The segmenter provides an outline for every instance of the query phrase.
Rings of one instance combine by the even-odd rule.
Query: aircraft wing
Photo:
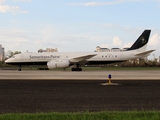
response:
[[[146,51],[133,54],[136,56],[145,56],[149,54],[154,51],[156,50],[150,50]]]
[[[91,58],[97,55],[98,54],[86,54],[88,55],[83,55],[72,58],[70,60],[71,63],[76,63],[84,61],[86,61],[86,60]]]

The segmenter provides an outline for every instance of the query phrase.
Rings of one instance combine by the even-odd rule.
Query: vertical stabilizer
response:
[[[135,42],[135,43],[131,46],[132,47],[127,50],[136,50],[137,48],[138,51],[142,51],[146,50],[146,46],[149,40],[149,38],[151,30],[145,30]]]

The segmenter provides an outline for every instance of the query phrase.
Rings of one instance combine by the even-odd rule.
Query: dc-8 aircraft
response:
[[[115,52],[111,51],[107,52],[54,52],[34,53],[24,53],[15,55],[5,61],[6,64],[17,65],[19,66],[19,71],[21,71],[21,66],[24,65],[47,65],[49,69],[60,68],[66,68],[74,65],[74,67],[72,67],[72,71],[82,71],[81,65],[97,64],[106,64],[118,62],[121,62],[134,59],[141,58],[148,56],[150,53],[154,51],[155,50],[146,50],[147,43],[148,43],[151,30],[144,30],[144,31],[130,48],[124,51]]]

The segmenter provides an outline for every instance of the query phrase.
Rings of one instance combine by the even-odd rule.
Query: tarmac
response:
[[[148,70],[144,71],[86,71],[79,72],[63,71],[26,71],[4,70],[0,70],[0,113],[28,113],[51,112],[81,112],[87,111],[91,112],[102,111],[120,111],[143,110],[160,110],[160,76],[159,71],[152,71]],[[108,74],[112,74],[113,83],[117,83],[119,85],[110,85],[108,86],[100,84],[108,82]]]
[[[0,80],[106,80],[108,79],[108,75],[111,74],[112,78],[112,80],[160,80],[160,71],[158,70],[120,70],[114,71],[116,70],[104,71],[83,71],[79,72],[65,71],[50,71],[46,70],[42,71],[35,70],[30,71],[24,70],[25,71],[9,70],[0,70]]]

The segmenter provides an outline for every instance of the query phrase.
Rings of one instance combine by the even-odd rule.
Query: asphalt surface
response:
[[[113,80],[160,80],[160,71],[158,70],[118,70],[96,71],[83,71],[79,72],[65,71],[64,70],[60,71],[53,71],[51,70],[47,71],[29,70],[18,71],[16,70],[0,70],[0,80],[104,80],[108,79],[108,75],[111,74]]]
[[[49,112],[67,112],[90,111],[111,111],[115,110],[119,111],[138,110],[160,110],[160,80],[146,80],[148,81],[143,80],[125,81],[127,80],[121,81],[112,81],[112,82],[121,84],[120,85],[108,86],[103,86],[99,84],[103,83],[107,81],[101,80],[82,80],[84,81],[78,80],[37,80],[0,80],[0,113],[26,113]]]

